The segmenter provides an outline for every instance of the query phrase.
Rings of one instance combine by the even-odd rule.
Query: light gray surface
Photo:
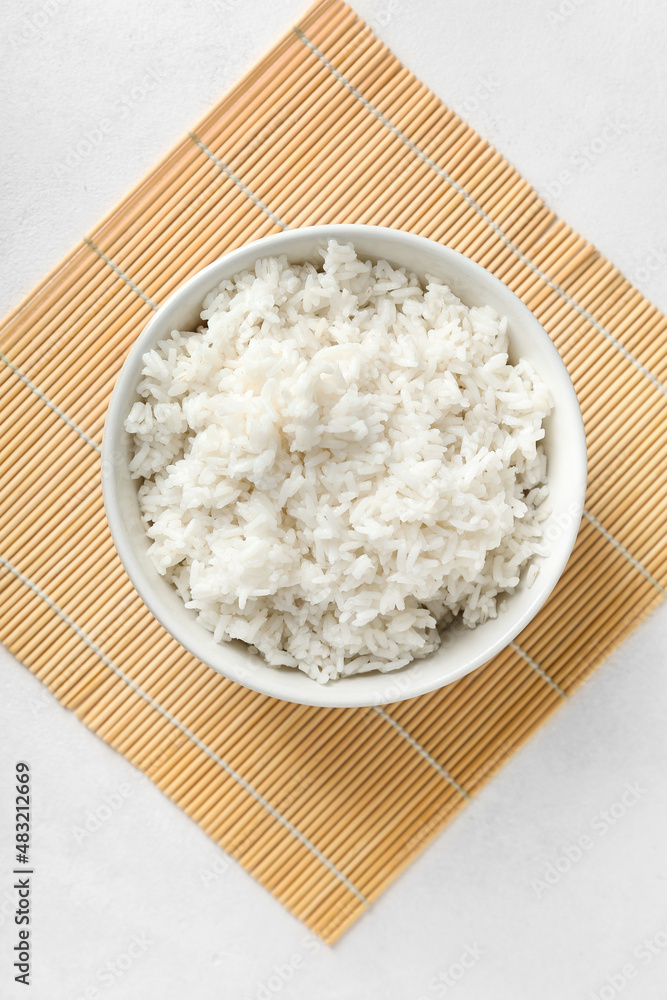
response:
[[[95,988],[102,1000],[150,998],[338,1000],[507,997],[654,1000],[663,997],[667,968],[665,728],[667,608],[661,608],[532,740],[333,950],[312,942],[301,925],[233,863],[219,875],[224,857],[195,825],[124,761],[56,704],[27,671],[0,650],[0,995],[12,998],[29,994],[11,983],[11,829],[11,765],[23,757],[32,763],[35,791],[34,1000],[72,1000]],[[625,270],[658,305],[667,309],[667,211],[662,193],[667,146],[663,107],[667,70],[661,53],[667,14],[657,3],[590,0],[525,3],[360,0],[356,5],[411,69],[500,148],[555,209]],[[4,104],[1,113],[5,165],[2,190],[2,309],[13,305],[301,14],[303,3],[226,0],[210,4],[149,0],[137,4],[50,0],[2,7]],[[64,167],[68,149],[105,120],[111,125],[102,142],[72,167]],[[92,835],[81,840],[86,816],[104,807],[107,796],[117,807]],[[567,867],[566,853],[584,836],[587,850],[559,879],[548,865]],[[451,988],[444,978],[466,949],[472,968]],[[118,969],[134,935],[148,936],[125,972]],[[284,983],[281,978],[290,962],[302,966]]]

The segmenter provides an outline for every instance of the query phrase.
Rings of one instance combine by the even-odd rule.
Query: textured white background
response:
[[[328,1000],[390,1000],[507,998],[659,1000],[667,980],[667,843],[666,608],[661,608],[503,770],[473,803],[332,950],[319,944],[252,879],[224,857],[190,820],[52,699],[3,649],[0,655],[0,996],[46,1000],[158,998]],[[664,50],[667,8],[649,0],[541,0],[498,4],[483,0],[358,0],[356,7],[414,72],[506,155],[556,210],[624,270],[657,305],[667,309],[667,210],[663,194],[667,149],[664,104],[667,76]],[[305,10],[301,0],[227,0],[206,4],[192,0],[14,2],[2,5],[2,76],[1,311],[12,306]],[[12,983],[11,813],[12,763],[29,759],[34,775],[33,985],[30,993]],[[547,890],[536,883],[585,834],[592,847]],[[119,808],[83,843],[77,831],[108,797]],[[468,947],[484,953],[454,987],[443,978]],[[67,153],[108,121],[104,139],[73,163]],[[639,797],[612,826],[602,814],[624,812],[618,804],[629,782]],[[125,971],[127,950],[136,935],[135,957]],[[619,971],[630,962],[632,978]]]

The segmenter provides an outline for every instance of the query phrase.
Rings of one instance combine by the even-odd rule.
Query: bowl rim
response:
[[[507,647],[535,616],[548,599],[563,573],[574,546],[584,508],[587,475],[587,456],[584,426],[578,399],[567,369],[552,339],[528,307],[499,278],[460,252],[426,237],[388,227],[353,224],[332,224],[297,228],[262,237],[233,250],[198,270],[158,307],[131,346],[115,382],[105,417],[102,445],[101,468],[103,502],[114,545],[126,573],[146,607],[175,640],[200,661],[225,677],[265,695],[294,703],[341,708],[366,707],[413,698],[448,685],[477,669]],[[282,671],[270,666],[261,658],[259,668],[248,675],[231,662],[228,669],[210,662],[180,622],[171,620],[154,589],[144,582],[143,559],[137,554],[119,512],[118,441],[127,414],[123,409],[125,394],[132,389],[132,369],[138,356],[144,354],[154,342],[155,331],[172,332],[162,325],[166,312],[182,301],[199,295],[201,301],[220,280],[250,266],[243,259],[287,253],[291,244],[308,237],[323,243],[330,239],[355,243],[355,236],[373,239],[373,232],[395,241],[398,255],[422,248],[441,253],[442,259],[484,288],[486,282],[501,297],[512,298],[517,309],[551,356],[554,372],[558,372],[558,405],[567,406],[573,422],[571,447],[574,455],[571,472],[573,502],[568,508],[570,519],[559,540],[557,557],[552,552],[547,573],[542,571],[531,602],[520,616],[508,620],[507,626],[483,652],[450,671],[441,681],[410,675],[424,660],[415,660],[397,671],[373,672],[386,682],[397,677],[407,682],[397,696],[390,683],[388,697],[369,701],[362,683],[357,692],[348,686],[371,674],[354,675],[324,684],[308,678],[310,686],[298,698],[280,691]],[[372,259],[374,255],[363,250],[363,256]]]

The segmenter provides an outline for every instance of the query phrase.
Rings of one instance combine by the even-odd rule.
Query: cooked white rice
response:
[[[436,277],[420,278],[386,263],[359,260],[352,245],[331,242],[322,250],[323,266],[289,264],[285,257],[267,258],[224,282],[205,299],[198,332],[175,332],[145,355],[139,395],[124,424],[136,443],[130,473],[143,480],[138,493],[153,562],[218,641],[240,639],[260,651],[271,665],[299,668],[320,682],[363,671],[395,670],[439,647],[441,630],[457,616],[470,628],[497,614],[497,599],[517,587],[522,569],[543,550],[547,460],[538,444],[551,403],[548,390],[527,360],[509,364],[506,322],[486,306],[467,307]]]

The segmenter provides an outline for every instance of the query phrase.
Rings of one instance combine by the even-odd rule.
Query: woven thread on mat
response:
[[[327,941],[334,941],[628,632],[665,596],[666,446],[664,441],[667,322],[603,257],[549,211],[516,171],[409,73],[343,2],[319,2],[4,322],[0,371],[6,405],[0,460],[12,477],[0,500],[0,638],[87,725],[139,767],[288,908]],[[121,362],[152,311],[201,266],[249,240],[298,225],[348,221],[395,226],[443,241],[488,268],[516,291],[550,333],[574,377],[586,425],[591,469],[586,510],[573,556],[549,603],[516,640],[485,667],[445,689],[404,702],[400,673],[386,678],[386,706],[365,710],[323,710],[277,702],[231,683],[195,661],[152,619],[128,583],[108,536],[99,487],[99,448],[107,400]]]

